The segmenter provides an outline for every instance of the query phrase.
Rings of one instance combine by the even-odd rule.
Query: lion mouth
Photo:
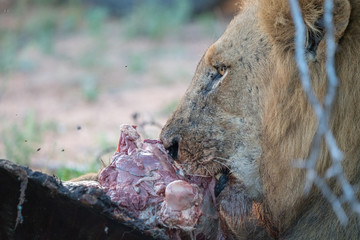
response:
[[[215,192],[215,197],[218,197],[219,195],[223,190],[226,186],[229,180],[230,171],[228,169],[224,169],[224,170],[215,175],[216,182],[215,185],[214,194]]]
[[[216,179],[215,187],[214,191],[215,197],[218,197],[220,193],[224,190],[229,181],[230,171],[228,166],[225,167],[227,168],[221,168],[221,170],[216,173],[210,175]],[[171,157],[175,162],[180,163],[178,157],[180,148],[179,150],[179,141],[177,140],[173,140],[172,144],[168,147],[166,149]],[[192,173],[188,171],[190,169],[184,169],[189,175],[193,175]],[[208,173],[210,173],[209,170]]]

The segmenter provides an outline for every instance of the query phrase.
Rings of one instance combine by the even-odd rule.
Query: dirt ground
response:
[[[31,43],[22,48],[16,55],[16,68],[9,72],[0,74],[0,154],[0,158],[10,158],[5,142],[16,137],[12,144],[16,151],[21,151],[22,146],[28,146],[29,165],[34,168],[50,171],[65,166],[69,168],[86,169],[108,148],[116,147],[119,135],[119,126],[124,123],[135,124],[154,121],[160,126],[164,124],[188,86],[198,62],[209,45],[214,42],[223,31],[230,19],[226,18],[219,18],[209,27],[200,22],[190,21],[180,28],[156,39],[142,36],[127,38],[122,22],[117,19],[108,18],[102,25],[99,33],[92,33],[80,27],[74,33],[54,38],[51,53],[47,53],[38,48],[35,43]],[[157,138],[161,127],[148,125],[142,132],[145,138]],[[1,15],[3,26],[11,23],[11,17]],[[107,154],[104,158],[110,158]]]

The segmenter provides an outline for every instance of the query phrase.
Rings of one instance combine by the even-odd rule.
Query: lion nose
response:
[[[168,121],[168,122],[163,128],[160,134],[160,139],[162,142],[165,148],[168,152],[171,157],[175,160],[179,159],[178,158],[178,156],[180,137],[176,128],[171,125],[170,121]]]
[[[166,149],[171,157],[175,160],[177,160],[178,156],[179,144],[178,140],[174,140],[170,143],[172,143],[170,146],[166,147]]]

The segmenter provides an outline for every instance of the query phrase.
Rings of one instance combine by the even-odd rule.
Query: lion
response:
[[[217,176],[221,186],[217,198],[222,224],[226,230],[228,239],[360,239],[359,217],[351,211],[350,206],[345,206],[349,219],[349,224],[342,226],[327,200],[315,186],[308,194],[303,193],[306,180],[306,170],[294,167],[294,160],[304,160],[308,158],[318,123],[316,115],[303,90],[295,58],[295,46],[294,41],[295,29],[287,0],[249,0],[241,2],[241,9],[218,40],[208,48],[198,65],[192,81],[181,101],[161,131],[160,138],[172,156],[191,174]],[[333,16],[337,49],[335,60],[335,65],[340,82],[329,123],[339,147],[344,152],[343,168],[350,183],[355,185],[360,183],[360,111],[357,106],[360,101],[360,30],[360,0],[335,0]],[[327,79],[325,66],[326,60],[326,50],[323,0],[299,0],[306,27],[306,57],[315,94],[322,101],[326,93]],[[322,144],[315,171],[323,175],[332,163],[326,145]],[[342,193],[335,180],[329,179],[328,184],[339,197]]]

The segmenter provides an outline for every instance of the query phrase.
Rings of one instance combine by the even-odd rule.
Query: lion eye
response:
[[[217,68],[218,73],[222,76],[225,74],[227,67],[225,66],[221,66]]]

